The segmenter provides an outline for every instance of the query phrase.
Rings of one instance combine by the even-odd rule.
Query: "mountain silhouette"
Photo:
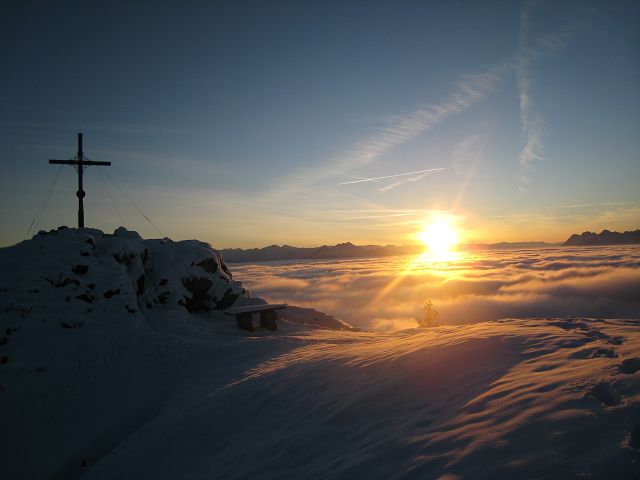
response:
[[[564,242],[563,246],[584,246],[607,245],[640,244],[640,229],[633,231],[626,231],[622,233],[605,230],[598,234],[593,232],[587,231],[580,234],[574,234],[570,236],[568,240]]]

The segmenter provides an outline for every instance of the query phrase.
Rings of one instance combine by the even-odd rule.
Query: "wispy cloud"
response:
[[[370,164],[395,148],[412,140],[452,116],[460,113],[485,98],[492,92],[496,85],[512,67],[509,63],[504,62],[482,71],[464,74],[459,77],[441,100],[429,105],[416,108],[409,112],[388,117],[384,120],[382,125],[374,129],[373,133],[356,142],[352,148],[330,161],[314,167],[299,170],[284,178],[273,192],[278,195],[300,192],[305,193],[310,185],[334,178]],[[348,184],[351,182],[341,182],[341,184]]]
[[[411,141],[450,118],[461,113],[489,96],[504,78],[515,72],[519,101],[524,145],[519,156],[521,174],[520,187],[524,191],[528,182],[526,172],[537,161],[543,158],[545,129],[543,118],[536,110],[532,94],[532,64],[540,58],[560,52],[586,23],[592,12],[585,8],[574,19],[560,28],[547,34],[532,35],[532,13],[536,4],[536,0],[527,0],[522,8],[519,27],[518,50],[514,57],[495,64],[485,69],[460,75],[452,84],[449,90],[438,100],[428,106],[419,106],[407,112],[386,117],[381,120],[381,125],[373,129],[372,133],[355,142],[353,147],[323,163],[309,168],[302,168],[282,178],[270,193],[270,197],[288,196],[296,193],[306,195],[315,187],[325,188],[323,182],[337,178],[348,173],[352,174],[382,158],[395,148]],[[403,184],[397,183],[382,188],[388,190]]]
[[[603,207],[618,206],[626,205],[629,203],[621,202],[606,202],[604,203],[592,203],[582,204],[560,205],[556,206],[556,208],[578,209],[581,208]]]
[[[536,59],[548,55],[553,55],[564,49],[569,42],[580,30],[586,26],[588,19],[587,15],[592,15],[595,11],[587,9],[582,10],[583,14],[552,33],[532,38],[531,32],[532,26],[532,12],[538,0],[526,0],[523,5],[520,16],[518,44],[518,50],[514,64],[519,100],[521,127],[524,144],[519,156],[520,170],[520,176],[519,189],[526,192],[529,181],[527,171],[538,161],[544,159],[544,149],[543,138],[547,134],[544,120],[541,114],[536,108],[532,92],[532,66]]]
[[[444,168],[431,168],[433,169],[428,169],[411,172],[390,175],[378,177],[365,178],[351,181],[342,182],[337,184],[338,186],[343,185],[348,185],[361,183],[366,182],[373,182],[381,180],[413,175],[414,176],[420,174],[420,178],[428,174],[444,171]]]
[[[382,218],[399,217],[414,216],[419,214],[423,214],[423,211],[413,212],[391,213],[387,214],[369,215],[365,215],[350,217],[346,217],[342,220],[348,221],[364,219],[373,219]]]
[[[419,175],[406,178],[399,180],[380,188],[379,191],[382,192],[386,192],[396,188],[407,183],[418,181],[434,173],[437,173],[438,169],[434,169],[437,171],[428,171]],[[438,171],[445,170],[443,169]]]
[[[528,179],[525,173],[526,169],[530,168],[535,161],[542,159],[543,155],[543,146],[542,139],[544,132],[544,125],[541,117],[535,109],[531,93],[530,65],[532,61],[530,43],[531,13],[537,0],[528,0],[523,5],[520,17],[518,47],[518,52],[515,65],[516,78],[519,100],[520,116],[524,146],[519,156],[521,171],[519,189],[526,190]]]
[[[425,108],[419,108],[406,114],[392,117],[388,120],[387,124],[377,129],[375,133],[357,143],[355,147],[342,158],[344,169],[348,169],[358,166],[367,165],[393,148],[409,141],[453,115],[460,113],[487,96],[493,89],[508,68],[507,64],[501,64],[487,70],[463,75],[456,80],[453,86],[443,100]]]

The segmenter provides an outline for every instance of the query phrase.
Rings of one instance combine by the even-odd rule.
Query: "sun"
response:
[[[458,235],[454,227],[448,221],[437,221],[426,226],[423,231],[418,233],[418,238],[428,249],[432,253],[439,254],[449,252],[458,244]]]

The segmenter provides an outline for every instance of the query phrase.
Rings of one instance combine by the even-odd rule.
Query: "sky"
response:
[[[123,224],[147,237],[198,238],[218,248],[280,245],[313,246],[338,243],[407,244],[429,223],[442,217],[456,226],[462,241],[486,243],[504,241],[560,241],[586,230],[627,230],[640,228],[640,3],[633,1],[539,1],[199,2],[4,2],[0,25],[0,246],[15,244],[39,230],[77,224],[76,175],[72,167],[48,165],[48,158],[74,158],[77,132],[84,132],[84,152],[89,159],[113,162],[111,167],[91,167],[85,171],[85,225],[110,231]]]

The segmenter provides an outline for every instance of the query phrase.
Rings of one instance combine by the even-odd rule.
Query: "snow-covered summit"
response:
[[[120,227],[111,235],[96,229],[74,229],[62,227],[48,232],[41,231],[31,239],[14,246],[0,250],[0,265],[5,273],[0,279],[0,293],[10,294],[14,309],[45,309],[50,313],[54,311],[60,314],[60,321],[73,322],[76,316],[89,317],[95,312],[130,315],[151,310],[165,310],[178,309],[192,313],[226,309],[233,305],[237,306],[265,302],[259,299],[251,299],[240,283],[232,279],[232,275],[219,254],[209,244],[194,240],[179,241],[175,242],[167,238],[143,240],[137,233]]]

